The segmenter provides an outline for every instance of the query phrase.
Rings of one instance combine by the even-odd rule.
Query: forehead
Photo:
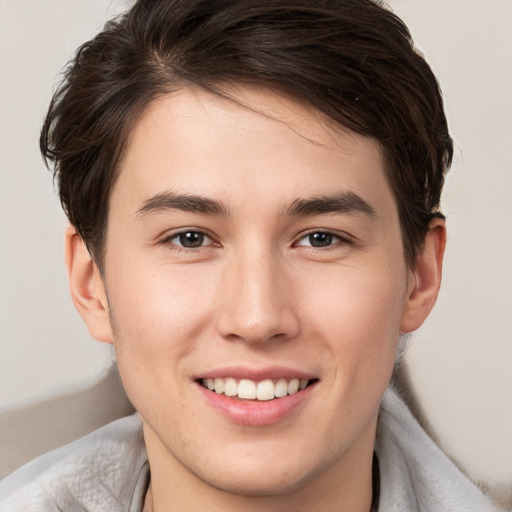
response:
[[[384,198],[392,203],[382,207],[395,206],[387,182],[383,157],[379,144],[375,141],[329,122],[325,116],[311,106],[290,99],[281,94],[259,87],[238,89],[229,92],[231,100],[198,88],[189,87],[161,97],[152,102],[135,125],[130,134],[111,202],[111,209],[116,207],[116,196],[129,194],[134,203],[140,204],[148,198],[167,191],[211,197],[239,209],[242,197],[260,198],[267,209],[287,203],[305,195],[323,195],[337,189],[369,197],[378,207]]]

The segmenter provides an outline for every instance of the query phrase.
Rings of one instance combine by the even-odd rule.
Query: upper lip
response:
[[[204,379],[227,378],[231,377],[237,379],[247,379],[258,382],[268,379],[277,379],[284,378],[289,380],[294,379],[316,379],[319,377],[308,372],[289,367],[279,366],[273,366],[261,368],[257,368],[244,366],[230,366],[228,367],[218,368],[201,373],[195,376],[194,380]]]

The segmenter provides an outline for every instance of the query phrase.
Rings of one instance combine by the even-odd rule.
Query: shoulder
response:
[[[394,390],[388,389],[383,399],[379,419],[376,446],[381,476],[380,512],[401,512],[424,511],[451,512],[455,510],[463,512],[496,512],[500,510],[447,456],[433,441],[415,419],[405,403]]]
[[[19,512],[39,511],[37,512],[100,510],[128,510],[137,484],[147,471],[147,458],[142,436],[141,422],[136,414],[115,421],[76,441],[38,458],[16,471],[0,482],[0,511]]]

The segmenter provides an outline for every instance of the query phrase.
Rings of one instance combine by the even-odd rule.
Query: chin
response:
[[[284,495],[291,493],[304,486],[312,477],[310,474],[298,474],[296,470],[292,468],[269,472],[267,467],[267,471],[256,471],[252,468],[248,468],[246,472],[235,471],[231,471],[221,477],[211,477],[199,474],[195,476],[199,478],[206,484],[222,492],[240,496],[251,497],[259,497]]]
[[[249,454],[233,462],[228,455],[216,464],[204,463],[200,466],[191,467],[187,469],[206,485],[224,493],[249,497],[284,496],[295,492],[306,487],[327,471],[331,466],[336,464],[336,456],[332,451],[328,454],[322,453],[316,458],[305,458],[304,453],[310,451],[304,447],[294,450],[283,451],[275,446],[273,450],[260,449],[258,453]]]

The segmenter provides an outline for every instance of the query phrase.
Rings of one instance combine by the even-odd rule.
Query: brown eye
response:
[[[340,242],[341,238],[331,233],[327,232],[317,231],[319,232],[313,232],[306,235],[300,239],[297,245],[302,246],[318,248],[328,247]]]
[[[199,247],[203,244],[205,236],[204,234],[196,232],[187,232],[181,234],[178,236],[180,244],[184,247],[189,248],[195,248]]]
[[[325,247],[331,245],[333,242],[334,235],[327,233],[318,232],[308,235],[308,240],[311,246],[316,247]]]
[[[185,249],[192,249],[202,247],[202,246],[211,244],[212,242],[211,238],[204,233],[197,231],[183,231],[185,232],[178,233],[168,238],[168,242]]]

